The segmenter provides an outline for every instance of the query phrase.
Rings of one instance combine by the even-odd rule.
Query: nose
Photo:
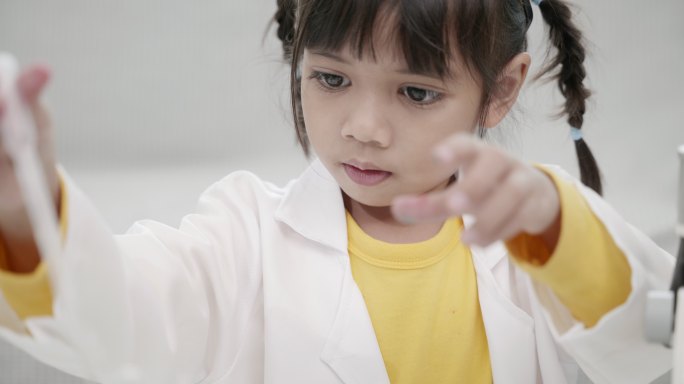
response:
[[[390,145],[392,136],[391,125],[387,114],[382,106],[377,100],[361,99],[357,103],[350,108],[350,112],[341,129],[341,133],[344,138],[350,140],[354,140],[366,144],[382,148],[386,148]]]

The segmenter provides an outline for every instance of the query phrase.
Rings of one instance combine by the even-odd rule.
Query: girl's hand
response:
[[[507,240],[523,232],[534,235],[541,235],[552,251],[558,241],[560,210],[560,198],[555,186],[551,179],[541,171],[516,159],[498,148],[487,145],[471,136],[462,134],[457,134],[449,138],[435,150],[436,166],[451,168],[454,173],[458,172],[458,180],[444,190],[416,196],[402,196],[395,199],[392,208],[395,217],[404,222],[442,221],[447,218],[467,214],[473,216],[476,222],[471,228],[463,232],[462,239],[465,243],[482,246],[486,246],[500,240]]]
[[[38,134],[38,149],[51,191],[57,205],[59,186],[49,115],[40,102],[40,98],[50,78],[50,72],[47,67],[40,65],[34,65],[23,70],[18,79],[19,93],[31,110]],[[9,155],[0,140],[0,232],[7,236],[15,236],[30,235],[30,229],[28,224],[23,201]],[[5,101],[0,94],[0,118],[2,118],[6,108]]]

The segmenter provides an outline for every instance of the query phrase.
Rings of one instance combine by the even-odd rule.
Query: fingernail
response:
[[[461,212],[466,209],[469,204],[469,200],[464,194],[459,192],[455,192],[452,196],[449,197],[448,202],[449,207],[452,211]]]
[[[453,160],[453,155],[451,150],[447,147],[442,146],[435,149],[434,153],[435,159],[442,163],[448,163]]]

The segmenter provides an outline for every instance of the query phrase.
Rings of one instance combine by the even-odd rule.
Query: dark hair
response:
[[[483,89],[479,119],[483,123],[491,101],[498,90],[500,73],[511,59],[527,49],[527,31],[532,20],[532,10],[529,0],[277,0],[278,10],[274,18],[278,25],[277,33],[284,46],[284,56],[291,66],[291,100],[298,140],[305,153],[309,155],[309,145],[301,110],[300,78],[297,72],[304,48],[337,51],[348,44],[359,58],[368,53],[374,57],[373,36],[375,24],[380,16],[394,16],[396,43],[401,49],[410,70],[417,73],[429,73],[444,77],[449,77],[449,64],[455,53],[460,53],[468,70],[479,80]],[[545,0],[539,5],[542,15],[549,27],[549,35],[556,54],[535,78],[547,75],[557,81],[560,91],[565,98],[563,113],[572,127],[581,129],[590,92],[583,86],[586,74],[584,66],[585,54],[581,33],[573,23],[569,7],[561,0]],[[575,141],[582,181],[601,195],[602,189],[599,168],[586,142],[582,139]]]

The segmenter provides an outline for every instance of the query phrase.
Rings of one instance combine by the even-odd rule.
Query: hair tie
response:
[[[583,139],[583,134],[581,130],[577,128],[572,127],[570,133],[571,138],[575,141],[578,141]]]
[[[533,3],[538,6],[543,2],[541,1],[545,1],[543,0],[531,0],[532,2]]]

